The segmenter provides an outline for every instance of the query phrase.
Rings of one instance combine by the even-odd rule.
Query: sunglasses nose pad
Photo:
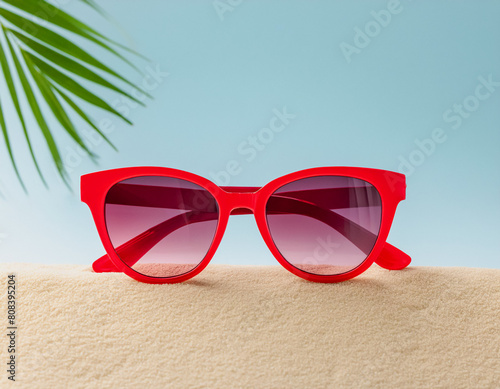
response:
[[[239,207],[240,208],[235,208],[231,211],[230,215],[244,215],[253,214],[253,210],[247,208]]]

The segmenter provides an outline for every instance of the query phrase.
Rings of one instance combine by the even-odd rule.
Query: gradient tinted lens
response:
[[[381,198],[375,187],[369,183],[359,179],[339,176],[320,176],[297,180],[283,186],[273,193],[266,206],[267,223],[274,243],[282,255],[290,264],[299,269],[316,275],[334,275],[351,271],[360,265],[368,256],[376,242],[379,233],[382,213]]]
[[[108,192],[105,203],[105,217],[108,234],[115,251],[122,261],[137,272],[154,277],[168,277],[177,276],[193,270],[205,257],[213,241],[217,227],[219,214],[216,200],[207,190],[191,182],[176,178],[153,176],[147,176],[128,179],[115,184]]]

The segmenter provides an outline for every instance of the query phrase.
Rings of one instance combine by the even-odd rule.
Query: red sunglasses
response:
[[[386,242],[398,203],[405,198],[405,176],[398,173],[375,169],[351,167],[326,167],[307,169],[280,177],[261,187],[220,187],[200,176],[175,169],[158,167],[134,167],[110,170],[88,174],[81,177],[81,198],[90,208],[99,234],[107,253],[92,264],[95,272],[122,272],[139,281],[150,283],[175,283],[184,281],[198,274],[208,265],[222,238],[230,215],[254,214],[259,229],[268,247],[282,266],[299,277],[315,282],[337,282],[350,279],[362,273],[375,262],[382,267],[391,270],[403,269],[411,263],[411,257]]]

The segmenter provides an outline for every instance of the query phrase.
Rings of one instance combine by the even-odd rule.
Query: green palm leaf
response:
[[[95,72],[89,69],[78,62],[66,56],[62,55],[46,46],[35,41],[25,35],[13,30],[7,30],[11,32],[31,49],[68,71],[88,80],[92,81],[100,85],[113,90],[144,106],[145,104],[105,79]]]
[[[95,154],[90,151],[82,140],[73,124],[58,100],[45,76],[36,69],[28,54],[23,51],[22,53],[28,68],[39,90],[52,111],[55,117],[73,139],[90,157],[95,158]]]
[[[130,120],[125,117],[103,100],[77,82],[39,58],[35,56],[23,51],[24,55],[30,58],[31,61],[45,74],[62,87],[84,100],[109,112],[112,113],[121,118],[128,123],[131,124]]]
[[[22,66],[15,52],[9,37],[7,37],[8,46],[13,60],[23,89],[30,107],[37,122],[41,130],[59,174],[65,183],[68,184],[59,150],[51,133],[44,117],[39,107],[39,104],[34,94],[30,84]]]
[[[0,102],[0,125],[2,133],[4,138],[11,162],[15,171],[15,173],[21,184],[24,191],[26,191],[26,188],[22,180],[17,167],[13,154],[9,136],[8,133],[3,112],[1,101]]]
[[[61,17],[61,12],[56,12],[50,15],[50,19],[51,23],[71,31],[93,42],[117,56],[138,71],[140,70],[122,55],[101,40],[97,38],[75,25],[71,25],[72,22],[68,21]],[[40,24],[33,22],[28,19],[10,12],[5,9],[1,9],[0,12],[3,16],[18,27],[21,28],[29,28],[33,30],[35,36],[37,30],[43,28]],[[15,0],[17,1],[1,0],[5,2],[8,2],[22,10],[36,15],[44,8],[40,6],[44,3],[47,4],[49,3],[38,1],[23,1]],[[74,19],[77,23],[81,23],[75,19]]]
[[[85,3],[103,16],[106,17],[109,15],[93,0],[80,0]]]
[[[56,25],[92,41],[121,58],[137,70],[139,70],[129,61],[102,41],[103,40],[133,53],[144,59],[148,59],[143,56],[135,52],[129,48],[118,43],[106,37],[91,27],[44,0],[32,0],[28,1],[10,0],[3,0],[4,2],[20,8],[20,9],[35,16],[39,15],[41,9],[51,17],[51,22]]]
[[[99,61],[65,37],[39,24],[0,7],[0,16],[4,18],[18,28],[27,32],[35,38],[40,40],[47,44],[56,48],[80,60],[109,73],[124,82],[146,94],[146,93],[135,86],[125,78]]]
[[[71,36],[86,40],[89,44],[97,46],[114,55],[117,60],[128,64],[137,70],[136,66],[117,50],[124,49],[139,57],[145,58],[126,47],[108,38],[87,24],[45,0],[0,0],[0,25],[2,32],[0,39],[0,67],[16,116],[19,121],[34,164],[42,181],[46,185],[35,151],[31,136],[26,125],[26,115],[30,114],[35,121],[49,151],[52,162],[64,183],[69,186],[69,178],[66,172],[56,138],[55,127],[65,132],[93,161],[98,157],[87,145],[70,117],[75,114],[100,135],[112,148],[116,149],[111,142],[82,108],[82,101],[89,106],[96,107],[119,117],[131,125],[131,121],[86,86],[89,81],[144,106],[143,100],[133,96],[138,92],[147,97],[152,97],[118,72],[72,41]],[[0,128],[12,166],[21,185],[25,188],[14,156],[15,152],[10,141],[9,132],[9,121],[13,118],[5,116],[3,108],[0,103]],[[105,16],[105,12],[92,0],[79,0]],[[118,84],[135,89],[134,94]],[[55,118],[57,126],[52,124],[49,116]],[[8,50],[4,50],[2,41],[6,43]]]
[[[22,127],[24,136],[28,146],[32,159],[40,178],[45,186],[47,187],[47,184],[45,180],[35,156],[30,138],[27,129],[23,114],[22,113],[15,85],[13,81],[12,75],[6,59],[6,56],[0,40],[0,62],[2,69],[11,98]],[[6,141],[9,142],[8,138]]]
[[[119,151],[111,142],[101,130],[97,127],[93,121],[78,105],[61,90],[55,86],[53,86],[54,88],[67,104],[86,122],[109,144],[115,151]]]

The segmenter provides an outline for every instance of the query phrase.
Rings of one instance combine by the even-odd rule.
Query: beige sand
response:
[[[339,284],[318,284],[305,281],[278,267],[260,267],[211,265],[197,277],[183,284],[169,285],[142,284],[118,273],[96,274],[84,266],[44,266],[32,264],[0,264],[0,319],[4,332],[6,327],[6,274],[12,271],[17,273],[18,313],[17,382],[11,384],[6,378],[7,336],[0,339],[0,388],[27,388],[407,388],[500,388],[500,270],[461,268],[413,267],[403,271],[388,271],[375,266],[357,279]]]

